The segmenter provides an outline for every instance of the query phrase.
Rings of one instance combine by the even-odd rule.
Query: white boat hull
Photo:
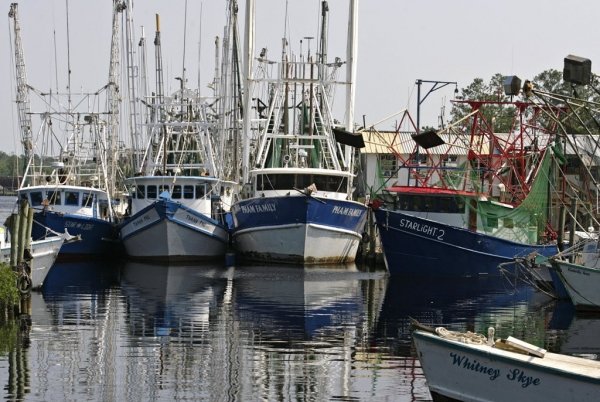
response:
[[[260,227],[238,231],[235,236],[236,251],[245,259],[263,261],[277,261],[289,263],[310,264],[333,264],[354,262],[361,240],[361,236],[354,232],[308,223],[310,224],[295,224],[271,227]]]
[[[42,240],[33,241],[31,244],[31,248],[32,260],[30,260],[32,288],[37,289],[41,288],[48,273],[53,265],[64,242],[62,237],[56,236],[58,237],[52,237]],[[1,248],[2,262],[10,264],[11,246],[9,242]]]
[[[439,396],[464,401],[579,401],[597,401],[600,394],[600,362],[566,355],[547,353],[541,358],[499,349],[491,346],[467,344],[452,340],[442,338],[438,335],[421,331],[414,331],[413,338],[426,379],[434,400]]]
[[[596,268],[592,268],[559,260],[552,260],[553,265],[559,274],[558,276],[566,289],[573,304],[579,310],[600,310],[600,270]]]
[[[163,219],[158,222],[131,233],[128,237],[123,239],[123,243],[128,256],[139,259],[156,259],[177,261],[215,258],[224,256],[227,248],[227,232],[219,227],[207,228],[203,231],[185,226],[167,219]]]

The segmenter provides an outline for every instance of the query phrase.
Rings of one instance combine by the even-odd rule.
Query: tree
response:
[[[573,85],[562,80],[562,72],[554,69],[548,69],[537,75],[531,80],[534,91],[528,98],[521,94],[518,99],[525,102],[533,101],[549,107],[560,108],[561,112],[560,123],[566,132],[572,134],[589,133],[591,128],[596,132],[600,131],[599,117],[596,111],[600,111],[595,105],[587,103],[588,107],[582,108],[575,108],[568,105],[579,99],[585,102],[595,102],[600,104],[600,95],[590,86]],[[452,121],[457,121],[479,107],[486,121],[493,123],[493,129],[495,133],[510,132],[514,127],[515,107],[509,102],[514,99],[504,94],[504,75],[496,73],[487,84],[482,78],[475,78],[471,84],[461,90],[461,95],[458,100],[454,102],[451,112]],[[548,115],[538,119],[538,124],[554,131],[557,122]],[[571,98],[571,102],[566,101]]]
[[[493,128],[495,132],[506,132],[510,131],[512,127],[515,110],[514,106],[502,104],[511,100],[509,96],[505,95],[503,86],[504,78],[501,74],[495,74],[487,84],[481,78],[477,78],[465,88],[461,89],[461,95],[459,101],[454,102],[451,112],[451,119],[456,122],[477,108],[480,108],[482,114],[488,122],[493,123]]]

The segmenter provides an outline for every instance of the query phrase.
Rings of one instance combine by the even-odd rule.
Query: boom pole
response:
[[[20,25],[18,15],[18,4],[13,2],[10,6],[9,15],[13,22],[15,61],[16,91],[16,100],[21,133],[21,140],[23,147],[25,157],[28,161],[32,156],[33,151],[32,134],[32,126],[30,105],[25,62],[24,53],[22,45]]]

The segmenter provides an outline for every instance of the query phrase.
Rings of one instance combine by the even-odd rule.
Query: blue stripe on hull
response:
[[[169,261],[179,261],[220,258],[224,256],[229,242],[229,232],[225,225],[198,212],[188,208],[176,202],[168,200],[157,200],[157,201],[135,214],[121,225],[121,237],[129,256],[141,260],[145,259]]]
[[[260,261],[271,261],[312,264],[321,263],[341,263],[354,261],[366,219],[366,207],[358,202],[300,196],[285,196],[283,197],[255,198],[242,201],[234,205],[232,209],[234,224],[233,238],[236,250],[243,258]],[[323,246],[327,241],[327,250],[319,250],[314,241]],[[316,251],[314,255],[310,255],[312,250]]]
[[[122,255],[123,249],[118,237],[118,230],[116,226],[110,222],[96,218],[57,213],[50,211],[45,212],[36,212],[34,215],[34,223],[32,227],[32,236],[33,240],[37,240],[45,238],[48,234],[45,227],[47,227],[58,233],[64,233],[66,229],[70,235],[74,236],[81,235],[81,241],[66,243],[60,248],[59,258],[84,257],[84,256],[93,255],[105,258],[115,258]]]
[[[413,216],[397,211],[380,209],[375,211],[378,229],[387,265],[390,273],[419,275],[472,277],[482,275],[501,276],[498,264],[511,261],[516,257],[524,257],[535,251],[542,255],[551,256],[558,252],[556,245],[531,245],[514,242]]]

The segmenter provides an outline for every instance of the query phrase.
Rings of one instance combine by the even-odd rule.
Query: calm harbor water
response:
[[[160,265],[132,262],[84,262],[57,263],[51,270],[42,291],[31,294],[31,330],[21,336],[13,324],[0,325],[0,381],[3,399],[44,400],[136,401],[141,400],[264,401],[418,401],[431,400],[410,336],[410,316],[430,325],[447,325],[457,330],[472,330],[483,333],[494,325],[498,337],[512,335],[553,351],[598,358],[600,318],[575,315],[569,303],[554,301],[528,287],[500,286],[485,280],[437,282],[387,276],[385,271],[354,267],[223,266],[218,264],[188,265]]]

